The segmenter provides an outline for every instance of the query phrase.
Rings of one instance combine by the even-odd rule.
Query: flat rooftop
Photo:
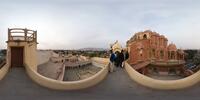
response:
[[[75,91],[61,91],[53,90],[39,86],[30,79],[26,73],[24,68],[11,68],[10,70],[3,80],[0,81],[0,98],[2,98],[5,100],[17,100],[15,99],[24,100],[30,99],[37,100],[123,100],[176,100],[199,100],[199,96],[200,90],[199,84],[196,85],[190,88],[180,90],[166,91],[156,90],[144,87],[136,83],[130,79],[127,73],[123,69],[119,68],[114,72],[108,75],[108,77],[100,83],[97,85],[93,87],[81,90]]]

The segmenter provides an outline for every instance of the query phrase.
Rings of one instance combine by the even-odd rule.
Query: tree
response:
[[[197,55],[197,50],[187,50],[183,51],[188,55],[185,56],[185,60],[188,61],[192,61],[195,55],[196,53]]]
[[[194,63],[197,65],[199,65],[200,63],[200,52],[197,52],[197,53],[193,58]]]

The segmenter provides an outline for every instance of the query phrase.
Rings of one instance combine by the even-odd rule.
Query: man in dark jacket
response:
[[[117,67],[121,66],[120,65],[120,53],[121,52],[117,51],[114,53],[116,54],[115,65]]]
[[[121,52],[119,54],[119,65],[122,69],[123,67],[123,65],[122,64],[124,60],[124,56],[123,51],[122,49]]]
[[[127,49],[128,48],[126,48],[123,53],[124,53],[124,60],[122,64],[123,67],[125,67],[125,63],[129,58],[129,53]]]
[[[128,60],[129,56],[129,54],[127,50],[126,50],[124,54],[125,61],[126,60]]]

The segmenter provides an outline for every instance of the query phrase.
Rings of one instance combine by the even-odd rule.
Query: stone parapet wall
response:
[[[173,90],[187,88],[193,86],[193,85],[198,83],[200,80],[200,71],[199,71],[192,75],[188,77],[182,79],[176,80],[159,80],[151,78],[147,76],[141,74],[135,70],[127,63],[125,63],[125,68],[127,72],[131,79],[132,79],[138,83],[144,86],[155,89],[166,90]]]
[[[39,74],[33,69],[31,68],[33,67],[26,64],[25,68],[26,68],[27,73],[33,81],[34,81],[40,85],[51,89],[62,90],[75,90],[87,88],[95,85],[100,82],[107,76],[108,72],[108,67],[105,65],[109,65],[107,64],[105,59],[97,58],[93,58],[93,62],[95,60],[96,64],[98,61],[101,65],[102,63],[106,64],[104,65],[105,67],[100,71],[96,74],[95,75],[83,80],[70,82],[59,81],[47,78]]]
[[[37,65],[40,65],[45,63],[49,61],[52,55],[52,52],[51,54],[52,51],[37,51]]]
[[[0,80],[2,80],[6,74],[7,74],[10,67],[6,64],[0,69]]]

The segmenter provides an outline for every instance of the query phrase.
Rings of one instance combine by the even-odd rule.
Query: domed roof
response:
[[[168,45],[168,50],[171,51],[176,51],[177,49],[175,44],[172,43]]]
[[[141,33],[152,33],[152,31],[150,30],[146,30]]]

